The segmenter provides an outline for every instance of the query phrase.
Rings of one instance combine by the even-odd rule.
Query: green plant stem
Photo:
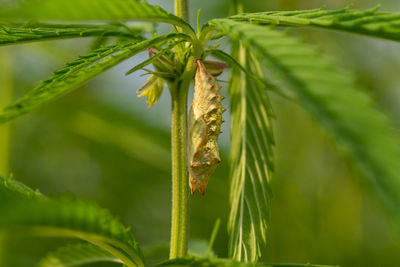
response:
[[[243,7],[243,0],[231,0],[230,5],[230,14],[233,15],[239,14],[244,12]]]
[[[172,118],[171,123],[172,145],[172,211],[171,232],[170,255],[170,259],[186,256],[187,252],[188,234],[188,181],[187,158],[187,102],[188,90],[195,71],[194,57],[191,57],[188,62],[185,71],[180,79],[169,85],[172,99]]]
[[[10,51],[6,49],[0,52],[1,63],[0,70],[0,87],[1,85],[0,94],[0,110],[2,110],[6,105],[11,103],[12,97],[13,86],[12,77],[12,59],[10,55]],[[0,174],[8,176],[9,162],[9,148],[11,135],[10,132],[10,124],[6,124],[1,126],[0,127]]]
[[[175,0],[174,5],[175,3],[175,15],[182,18],[183,19],[184,19],[187,23],[189,19],[188,14],[188,0]]]
[[[3,49],[0,53],[1,62],[0,69],[0,111],[7,104],[11,103],[13,91],[12,58],[10,54],[10,49]],[[9,175],[9,153],[11,134],[10,123],[0,126],[0,174],[7,176]],[[5,232],[0,231],[0,266],[3,266],[3,260],[5,251],[6,243],[7,238]]]
[[[179,85],[174,88],[171,88],[172,104],[172,119],[171,123],[172,145],[172,211],[171,232],[170,255],[171,259],[185,256],[187,249],[188,216],[188,182],[186,149],[187,139],[187,90]]]
[[[187,252],[188,240],[188,189],[187,150],[187,101],[188,91],[195,69],[194,58],[190,57],[188,61],[184,72],[181,77],[174,82],[168,84],[171,93],[172,103],[171,133],[172,151],[172,207],[171,230],[170,253],[170,259],[186,256]],[[175,0],[175,14],[187,21],[188,19],[188,5],[187,0]]]

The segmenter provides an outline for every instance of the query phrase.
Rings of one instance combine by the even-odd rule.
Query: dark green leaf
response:
[[[60,248],[55,251],[48,254],[36,267],[69,267],[80,266],[88,264],[92,264],[102,262],[107,262],[124,263],[105,250],[97,246],[93,245],[89,243],[81,243],[83,244],[70,245]]]
[[[128,266],[143,266],[143,260],[141,251],[130,229],[123,226],[120,221],[111,216],[108,212],[94,205],[82,201],[66,199],[54,200],[42,197],[38,197],[33,191],[12,180],[7,180],[1,177],[0,190],[0,227],[8,229],[10,233],[18,233],[25,230],[32,234],[37,235],[61,237],[73,237],[82,239],[90,242],[102,248],[121,260]]]
[[[8,197],[12,196],[18,199],[23,198],[25,199],[40,198],[44,197],[40,192],[32,190],[32,189],[21,183],[17,181],[12,178],[5,178],[1,176],[0,177],[0,195]]]
[[[260,263],[256,264],[239,262],[225,259],[208,259],[196,258],[187,258],[170,260],[163,263],[157,266],[176,266],[199,267],[334,267],[332,266],[323,265],[305,264],[281,263]]]

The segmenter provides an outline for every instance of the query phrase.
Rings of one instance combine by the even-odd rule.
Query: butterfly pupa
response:
[[[204,195],[210,177],[220,162],[219,150],[217,142],[219,134],[221,133],[221,125],[223,121],[222,116],[224,109],[221,102],[223,98],[220,93],[221,86],[218,85],[215,78],[209,73],[203,63],[197,59],[197,71],[195,77],[195,90],[192,104],[189,115],[188,157],[189,169],[189,184],[192,194],[198,190]]]

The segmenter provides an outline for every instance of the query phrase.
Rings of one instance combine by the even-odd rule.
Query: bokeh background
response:
[[[157,105],[149,109],[143,99],[138,99],[135,92],[146,78],[135,74],[126,77],[124,73],[147,56],[142,53],[107,72],[80,89],[0,128],[0,173],[5,176],[13,175],[17,179],[49,196],[75,196],[95,202],[108,209],[132,229],[145,252],[149,264],[160,262],[168,257],[171,188],[170,181],[170,98],[166,89]],[[276,140],[276,169],[271,186],[273,191],[271,223],[261,261],[336,264],[343,266],[400,266],[400,226],[394,224],[362,177],[347,163],[346,159],[322,129],[298,106],[277,96],[271,95],[276,117],[274,128]],[[356,75],[357,82],[376,100],[378,106],[390,116],[400,130],[400,44],[337,32],[308,29],[291,30],[305,41],[314,43],[340,66],[350,70]],[[94,41],[89,38],[26,44],[13,47],[0,47],[0,108],[28,91],[66,62],[86,53]],[[226,122],[221,139],[223,161],[211,179],[205,196],[196,195],[190,198],[190,246],[193,253],[201,254],[206,247],[215,221],[220,217],[222,224],[213,251],[218,257],[226,257],[228,239],[226,224],[229,208],[228,200],[229,178],[229,126]],[[0,266],[32,266],[49,251],[63,244],[78,241],[28,237],[20,233],[2,235],[0,246]],[[342,0],[246,0],[247,11],[310,9],[325,6],[330,9],[345,7],[350,2]],[[228,0],[191,0],[191,22],[195,21],[198,7],[202,9],[201,21],[228,15]],[[400,12],[400,0],[381,0],[381,10]],[[371,8],[378,3],[368,0],[352,0],[353,7],[358,9]],[[150,1],[172,11],[173,0]],[[170,30],[167,25],[159,25],[160,32]],[[229,70],[221,79],[228,79]],[[225,82],[222,94],[227,95]]]

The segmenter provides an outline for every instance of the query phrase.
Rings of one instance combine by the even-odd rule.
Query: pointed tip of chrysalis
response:
[[[198,73],[202,72],[206,72],[208,73],[204,65],[200,59],[197,59],[196,61],[197,67],[197,71]]]
[[[192,177],[190,177],[190,183],[189,183],[191,191],[191,194],[194,195],[194,193],[198,190],[204,197],[206,189],[207,185],[207,182],[203,181],[197,181]]]
[[[205,194],[205,187],[204,189],[200,189],[199,187],[199,190],[203,197]]]

